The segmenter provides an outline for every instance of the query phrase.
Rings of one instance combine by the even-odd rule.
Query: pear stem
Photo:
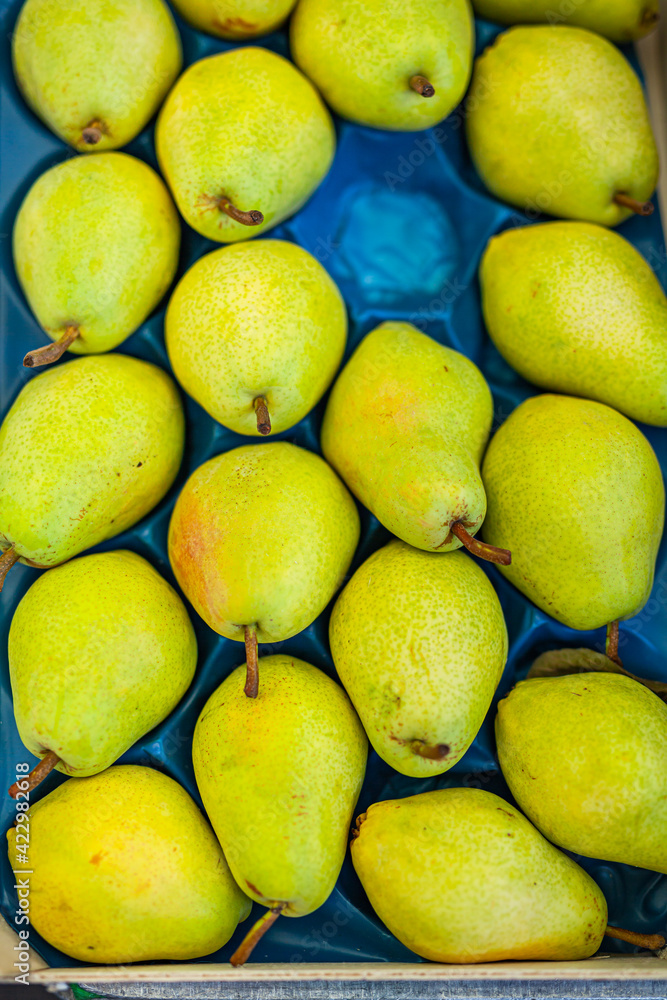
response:
[[[617,192],[614,196],[613,201],[623,207],[628,208],[636,214],[642,216],[650,216],[654,211],[654,206],[651,201],[641,202],[622,192]]]
[[[607,925],[605,932],[606,937],[617,939],[647,950],[656,951],[665,946],[665,938],[659,934],[643,934]]]
[[[9,789],[8,794],[15,799],[19,793],[29,792],[38,786],[48,775],[61,760],[56,754],[50,749],[40,761],[26,777],[28,782],[28,789],[18,789],[18,783],[14,783]]]
[[[428,79],[421,75],[418,74],[411,77],[409,81],[409,87],[424,98],[429,98],[435,95],[435,89]]]
[[[253,404],[256,415],[257,423],[257,429],[260,434],[265,436],[271,433],[271,421],[267,401],[264,396],[260,395],[254,399]]]
[[[483,542],[472,536],[464,527],[462,522],[458,521],[452,524],[450,530],[471,553],[487,561],[506,566],[511,564],[512,557],[509,550],[502,549]]]
[[[619,642],[619,623],[617,619],[607,625],[605,649],[606,656],[620,667],[623,668],[623,664],[618,652]]]
[[[247,697],[252,698],[257,698],[258,694],[259,681],[258,664],[258,646],[255,628],[252,626],[244,626],[244,635],[246,659],[246,668],[247,670],[244,691]]]
[[[286,904],[282,903],[271,907],[253,926],[240,945],[231,957],[230,960],[231,965],[235,967],[242,965],[247,961],[256,945],[264,935],[276,921],[285,908]]]
[[[257,226],[264,222],[264,215],[259,210],[241,211],[235,207],[228,197],[222,196],[217,203],[220,210],[226,214],[235,221],[247,226]]]
[[[83,141],[86,145],[95,145],[99,143],[104,133],[104,128],[103,123],[98,119],[93,120],[82,130],[81,137]]]
[[[15,549],[13,544],[0,557],[0,592],[1,592],[8,572],[19,559],[19,556]]]
[[[79,326],[72,324],[67,326],[64,332],[58,340],[53,343],[27,353],[23,360],[23,366],[30,368],[50,364],[60,359],[65,352],[77,337],[79,337]]]
[[[425,741],[418,739],[410,741],[409,746],[412,752],[424,758],[437,761],[442,761],[447,757],[451,749],[449,745],[445,744],[427,744]]]

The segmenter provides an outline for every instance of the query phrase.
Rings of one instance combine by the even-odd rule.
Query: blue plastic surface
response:
[[[330,174],[302,211],[269,234],[299,243],[316,256],[338,282],[351,314],[348,355],[363,335],[384,319],[405,319],[479,363],[494,392],[496,427],[534,390],[505,364],[486,337],[481,318],[476,270],[488,238],[500,229],[530,221],[514,209],[491,199],[472,170],[463,137],[463,116],[459,110],[437,129],[422,133],[387,133],[338,122],[338,149]],[[16,212],[31,183],[49,167],[75,154],[34,117],[17,92],[10,63],[10,38],[22,0],[0,0],[0,94],[2,118],[0,198],[0,260],[2,323],[0,338],[0,409],[3,416],[25,381],[35,376],[21,364],[25,352],[46,342],[22,295],[13,268],[10,236]],[[399,775],[372,753],[357,812],[375,801],[453,785],[483,787],[510,798],[497,767],[492,725],[496,702],[523,675],[537,653],[560,646],[603,646],[604,632],[575,633],[536,610],[488,564],[483,564],[500,595],[510,635],[510,656],[493,706],[474,744],[456,767],[439,779],[417,780]],[[333,895],[321,909],[306,918],[279,920],[256,948],[253,962],[420,961],[383,928],[369,905],[348,857]],[[217,636],[192,612],[201,654],[194,684],[173,715],[126,753],[121,761],[158,767],[182,783],[199,803],[191,760],[191,739],[196,718],[208,697],[230,670],[244,660],[242,645]],[[188,474],[213,455],[250,441],[216,424],[197,404],[187,398],[188,435],[184,465],[174,487],[160,505],[133,529],[96,549],[130,548],[141,554],[175,585],[166,554],[167,526],[174,501]],[[601,885],[609,901],[610,921],[641,931],[665,931],[667,923],[667,877],[627,866],[577,858]],[[10,573],[0,598],[0,800],[2,831],[14,820],[14,803],[1,792],[13,782],[17,762],[36,762],[19,741],[12,712],[6,651],[9,623],[19,601],[39,571],[17,564]],[[667,681],[667,544],[662,545],[652,597],[639,616],[621,625],[621,654],[628,669],[638,675]],[[262,655],[281,650],[304,659],[336,677],[326,641],[330,607],[312,626],[291,640],[260,649]],[[632,218],[618,229],[649,259],[664,287],[667,283],[667,258],[658,211],[650,218]],[[119,350],[169,368],[163,337],[164,303]],[[196,32],[179,21],[187,63],[234,46]],[[301,424],[278,437],[317,451],[324,401]],[[362,509],[362,541],[351,570],[390,538],[387,531]],[[0,852],[0,910],[11,923],[16,906],[13,879],[4,848]],[[179,277],[200,255],[216,247],[184,225]],[[30,942],[52,967],[79,965],[44,942],[33,929]],[[152,125],[126,149],[156,166]],[[667,430],[642,427],[657,451],[664,472],[667,468]],[[251,924],[247,920],[224,949],[204,961],[227,960]],[[279,31],[258,43],[287,55],[287,35]],[[477,21],[478,52],[499,29]],[[65,778],[54,772],[35,795],[40,797]],[[620,942],[606,942],[610,950],[631,950]]]

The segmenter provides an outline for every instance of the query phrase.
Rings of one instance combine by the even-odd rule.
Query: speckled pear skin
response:
[[[361,829],[352,843],[352,860],[373,908],[392,933],[411,950],[432,961],[462,964],[511,960],[576,960],[591,957],[601,944],[607,920],[607,904],[599,887],[577,864],[546,841],[530,822],[505,800],[486,791],[470,788],[449,788],[374,804],[357,822]]]
[[[14,260],[20,284],[38,321],[50,338],[56,341],[72,323],[79,327],[79,335],[68,350],[76,354],[102,353],[117,346],[135,331],[163,297],[175,274],[179,257],[180,227],[178,215],[165,185],[151,167],[136,158],[120,153],[109,153],[87,158],[75,157],[55,166],[42,175],[30,189],[17,215],[13,237]]]
[[[503,612],[491,582],[473,559],[463,552],[450,553],[446,558],[413,548],[395,539],[363,563],[338,598],[330,620],[330,644],[336,670],[360,717],[373,747],[384,760],[403,775],[425,778],[446,772],[463,756],[475,737],[490,706],[507,657],[508,641]],[[415,743],[441,749],[442,759],[426,759],[415,750]]]
[[[540,609],[573,629],[589,630],[638,614],[648,598],[653,580],[656,557],[663,529],[665,492],[660,467],[651,445],[637,427],[618,412],[598,402],[557,395],[542,395],[525,400],[510,416],[491,441],[481,468],[489,505],[483,531],[485,542],[512,549],[512,564],[499,570]]]
[[[244,40],[266,34],[279,27],[289,14],[294,6],[295,0],[174,0],[174,6],[183,18],[195,27],[210,34],[229,40]]]
[[[521,681],[499,705],[496,726],[498,752],[503,774],[520,807],[550,841],[574,853],[667,873],[667,776],[664,769],[667,756],[667,705],[645,686],[620,674],[588,673]]]
[[[62,139],[80,152],[99,152],[124,146],[141,131],[157,109],[180,71],[182,63],[180,38],[167,5],[163,0],[69,0],[65,3],[55,3],[51,0],[25,0],[12,37],[15,75],[24,97],[36,114]],[[96,144],[87,144],[81,132],[93,122],[101,123],[101,136]]]
[[[317,403],[335,375],[343,355],[347,332],[346,308],[338,288],[315,258],[296,244],[277,240],[262,240],[230,245],[200,258],[182,278],[171,299],[165,322],[166,343],[174,373],[183,387],[215,419],[238,433],[259,436],[254,401],[260,395],[267,400],[272,433],[279,433],[300,421]]]
[[[121,765],[88,778],[72,778],[30,807],[30,914],[32,927],[54,947],[75,959],[97,965],[166,959],[184,961],[210,954],[224,945],[250,910],[250,901],[237,887],[212,830],[187,792],[171,778],[148,767]],[[10,865],[20,870],[16,848],[16,829],[8,830]]]
[[[164,103],[156,128],[156,148],[160,166],[183,217],[195,230],[210,239],[225,243],[248,239],[270,229],[297,210],[307,200],[328,172],[335,149],[335,132],[331,118],[317,91],[292,63],[271,51],[251,46],[228,51],[197,61],[184,72]],[[223,195],[240,211],[262,211],[265,220],[260,225],[248,226],[229,218],[217,205]]]
[[[197,612],[215,632],[243,642],[245,625],[255,625],[258,642],[282,641],[303,630],[321,613],[343,581],[359,539],[360,525],[355,503],[336,475],[318,455],[284,441],[236,448],[207,461],[189,477],[176,503],[169,528],[168,544],[170,561],[178,583]]]
[[[537,25],[515,27],[503,33],[475,62],[466,122],[468,143],[472,159],[485,185],[498,197],[531,213],[545,212],[558,217],[586,220],[615,227],[632,213],[612,200],[619,191],[643,203],[655,190],[658,173],[658,155],[640,82],[624,56],[611,42],[585,29],[566,26]]]
[[[618,43],[625,43],[648,34],[656,25],[659,14],[659,0],[579,0],[579,2],[555,7],[552,0],[472,0],[476,14],[483,18],[503,24],[524,24],[545,22],[554,25],[564,24],[577,26],[594,31]]]
[[[486,327],[498,350],[518,373],[535,384],[551,390],[579,395],[609,404],[633,419],[659,426],[667,426],[667,299],[651,267],[636,249],[620,235],[597,225],[577,222],[556,222],[507,230],[489,241],[479,270]]]
[[[487,383],[478,368],[463,355],[434,341],[407,322],[384,322],[363,339],[334,384],[324,418],[321,441],[324,454],[355,495],[392,533],[417,548],[445,553],[462,545],[449,529],[459,519],[473,536],[483,521],[487,505],[478,467],[492,424],[493,402]]]
[[[31,379],[19,394],[0,427],[0,547],[4,550],[13,544],[22,562],[41,567],[52,567],[121,532],[137,522],[161,500],[173,482],[181,462],[184,438],[184,414],[175,384],[167,374],[152,364],[119,354],[85,357],[61,364]]]
[[[310,913],[324,903],[334,887],[344,859],[353,813],[364,778],[368,740],[344,690],[324,673],[306,662],[280,654],[259,659],[260,687],[257,699],[244,696],[245,666],[237,668],[211,696],[200,715],[193,739],[193,757],[196,779],[203,802],[237,883],[252,899],[266,906],[286,902],[284,916],[297,917]]]
[[[194,631],[181,598],[144,558],[128,550],[83,556],[40,576],[21,600],[11,622],[8,651],[15,720],[24,745],[37,757],[52,749],[61,760],[56,769],[77,777],[95,774],[110,766],[138,739],[152,729],[172,711],[191,684],[197,661],[197,645]]]
[[[337,113],[356,122],[388,130],[413,131],[429,128],[445,118],[463,98],[470,77],[474,45],[474,24],[469,0],[412,0],[409,5],[400,0],[300,0],[291,21],[291,49],[294,60],[317,86],[327,102]],[[433,96],[426,99],[410,87],[409,82],[414,75],[424,75],[436,90]]]

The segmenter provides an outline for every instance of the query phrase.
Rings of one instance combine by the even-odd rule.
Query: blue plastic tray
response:
[[[386,133],[338,122],[338,149],[331,172],[305,208],[269,235],[297,242],[316,256],[339,284],[351,314],[348,353],[377,322],[390,318],[409,320],[438,340],[466,354],[482,367],[494,394],[496,427],[533,391],[500,358],[483,330],[476,274],[481,254],[492,233],[528,221],[517,211],[492,199],[483,188],[470,163],[463,137],[463,115],[459,110],[434,131],[404,134]],[[22,295],[12,264],[11,233],[16,212],[30,185],[48,168],[74,154],[29,112],[16,89],[11,69],[9,40],[22,0],[0,0],[0,96],[2,117],[0,199],[0,259],[2,322],[0,341],[0,410],[3,415],[31,373],[21,365],[25,351],[46,342]],[[373,914],[348,858],[332,896],[321,909],[305,918],[278,921],[254,951],[253,962],[421,961],[390,935]],[[242,645],[216,635],[192,612],[201,652],[194,684],[173,715],[125,754],[121,761],[158,767],[183,784],[200,804],[191,764],[191,738],[196,719],[207,698],[231,669],[244,660]],[[249,441],[216,424],[197,404],[187,398],[188,432],[185,461],[177,482],[162,503],[132,530],[98,547],[98,551],[128,547],[144,556],[175,585],[166,554],[167,527],[174,500],[188,474],[210,457]],[[441,779],[419,780],[400,776],[372,752],[357,812],[375,801],[453,785],[484,787],[511,798],[497,768],[493,735],[494,703],[477,738],[463,759]],[[510,655],[495,701],[522,677],[538,652],[559,646],[602,646],[605,634],[573,632],[536,610],[488,564],[483,564],[499,593],[509,629]],[[609,902],[610,920],[640,931],[664,931],[667,917],[667,877],[626,866],[577,858],[601,885]],[[0,599],[1,815],[3,831],[14,821],[14,803],[1,792],[14,781],[16,762],[36,762],[20,742],[13,719],[6,653],[8,629],[15,607],[39,571],[17,564],[9,575]],[[640,615],[621,626],[622,658],[636,675],[667,680],[667,545],[662,545],[652,597]],[[284,643],[261,647],[262,655],[281,650],[310,662],[336,677],[326,641],[330,608],[308,629]],[[619,229],[647,257],[666,287],[667,257],[658,211],[649,219],[632,218]],[[120,349],[169,369],[163,338],[164,303]],[[179,20],[186,63],[234,46],[197,33]],[[278,437],[318,451],[323,402],[296,427]],[[362,540],[351,571],[390,538],[370,513],[362,509]],[[184,225],[179,276],[199,257],[216,246]],[[13,879],[4,849],[0,853],[0,910],[11,923],[16,906]],[[30,942],[52,967],[79,965],[43,941],[33,929]],[[156,166],[152,124],[126,150]],[[658,453],[663,470],[667,471],[667,430],[642,427]],[[227,960],[251,924],[246,921],[225,948],[204,961]],[[258,43],[287,56],[287,33],[278,31]],[[477,49],[482,50],[499,29],[477,22]],[[37,793],[41,796],[65,778],[54,772]],[[608,941],[609,949],[628,950],[626,945]]]

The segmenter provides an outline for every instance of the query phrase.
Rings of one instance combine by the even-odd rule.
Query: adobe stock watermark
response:
[[[16,798],[15,843],[13,863],[14,887],[18,895],[18,907],[14,914],[14,923],[19,941],[14,947],[16,958],[13,964],[17,971],[15,982],[29,986],[30,960],[30,944],[29,937],[30,915],[30,876],[34,873],[29,868],[29,849],[30,837],[28,812],[29,806],[29,782],[26,778],[31,766],[27,763],[17,763],[16,768],[16,783],[17,791]]]

